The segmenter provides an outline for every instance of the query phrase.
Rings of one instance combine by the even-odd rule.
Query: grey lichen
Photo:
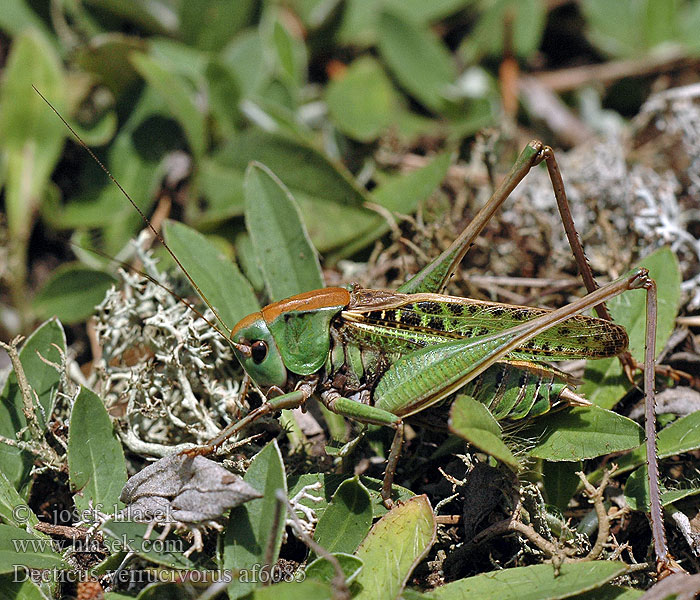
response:
[[[96,366],[101,394],[112,415],[116,415],[123,424],[122,439],[134,451],[163,456],[181,444],[201,444],[216,436],[229,420],[238,416],[245,407],[239,393],[241,372],[228,344],[204,319],[198,316],[167,290],[184,294],[177,281],[169,280],[158,269],[151,253],[140,250],[141,244],[136,242],[136,253],[146,273],[161,285],[145,280],[141,274],[121,270],[122,285],[117,289],[113,288],[97,308],[95,330],[103,353]]]

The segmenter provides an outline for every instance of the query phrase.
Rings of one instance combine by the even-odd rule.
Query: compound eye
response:
[[[268,347],[266,342],[259,340],[252,343],[251,350],[252,358],[255,364],[259,364],[267,357]]]

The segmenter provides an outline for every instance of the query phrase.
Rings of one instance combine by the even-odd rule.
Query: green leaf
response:
[[[76,263],[62,264],[44,284],[33,300],[33,306],[35,311],[44,318],[55,316],[67,323],[72,324],[84,320],[94,312],[94,307],[102,301],[108,289],[117,282],[113,276],[103,271],[92,269]]]
[[[253,595],[254,600],[280,600],[281,598],[285,600],[333,600],[334,596],[330,585],[326,583],[310,579],[299,582],[286,582],[262,588],[258,588]]]
[[[648,512],[650,503],[649,480],[647,465],[642,465],[631,474],[628,478],[624,488],[624,494],[627,502],[632,510],[635,510]],[[686,497],[700,494],[700,488],[696,486],[682,489],[666,490],[662,484],[660,498],[662,506],[667,506]]]
[[[459,396],[452,405],[450,412],[449,427],[450,431],[486,453],[501,461],[517,471],[520,467],[519,463],[502,440],[502,433],[499,425],[485,406],[479,402],[466,396]]]
[[[92,38],[89,45],[80,45],[75,50],[75,61],[83,70],[96,74],[102,85],[106,86],[117,97],[135,83],[139,76],[129,59],[129,55],[134,51],[146,51],[146,45],[143,39],[118,33],[105,33]]]
[[[184,41],[189,45],[195,46],[204,50],[220,50],[241,29],[249,23],[255,11],[255,0],[237,0],[234,4],[227,0],[189,0],[180,4],[179,15],[180,32]]]
[[[1,470],[0,473],[0,517],[7,523],[23,528],[27,525],[32,527],[38,523],[37,517],[4,474]]]
[[[370,598],[374,600],[393,599],[398,597],[415,567],[430,549],[435,540],[436,528],[436,519],[426,495],[414,497],[402,504],[398,504],[376,523],[358,549],[355,555],[363,561],[363,568],[356,582],[362,589],[354,598],[357,600]]]
[[[30,574],[20,569],[17,575],[13,574],[0,575],[0,600],[47,600],[47,598],[31,580]]]
[[[593,561],[580,563],[563,563],[558,571],[551,565],[545,564],[505,569],[467,578],[445,585],[424,596],[436,600],[455,600],[465,598],[479,598],[479,600],[556,600],[595,589],[626,572],[627,567],[623,562],[609,561]]]
[[[363,203],[370,198],[365,190],[356,184],[351,175],[342,165],[333,163],[327,157],[303,141],[279,134],[267,133],[252,127],[231,140],[214,158],[218,164],[238,170],[242,174],[247,168],[250,162],[257,161],[267,166],[287,187],[300,207],[306,227],[316,248],[321,251],[339,247],[355,239],[357,231],[357,222],[365,223],[368,216],[375,217],[375,213],[363,207]],[[242,188],[238,193],[243,196]]]
[[[121,505],[119,498],[122,489],[127,480],[125,459],[122,447],[102,401],[96,394],[86,388],[81,388],[71,413],[68,444],[68,462],[71,487],[75,493],[74,500],[77,508],[84,510],[89,509],[89,502],[104,512],[108,512]]]
[[[216,308],[228,331],[241,319],[249,314],[258,311],[260,307],[256,296],[247,280],[232,261],[228,260],[206,237],[186,225],[168,220],[164,227],[165,239],[173,252],[201,290],[201,296],[206,299]]]
[[[60,376],[57,370],[40,359],[38,353],[47,360],[57,364],[61,364],[61,354],[52,344],[56,344],[65,355],[66,347],[65,334],[59,321],[52,319],[43,324],[27,338],[19,354],[22,365],[30,387],[37,393],[41,410],[34,411],[40,424],[45,422],[44,414],[47,420],[53,409],[55,393],[60,381]],[[11,372],[6,381],[0,397],[0,435],[16,440],[16,433],[27,425],[23,410],[23,403],[15,374]],[[16,489],[22,493],[28,479],[35,457],[31,454],[0,443],[0,469]]]
[[[635,268],[644,267],[649,270],[650,277],[656,281],[658,292],[658,305],[656,347],[657,356],[662,350],[673,332],[680,301],[680,288],[681,276],[677,259],[668,247],[663,247],[653,253],[640,262]],[[595,404],[604,408],[610,408],[618,401],[629,386],[625,379],[617,359],[605,359],[597,361],[589,361],[584,378],[586,383],[577,390]],[[629,336],[629,349],[635,359],[643,363],[645,342],[646,304],[645,290],[630,290],[607,302],[607,306],[615,322],[625,328]]]
[[[339,486],[351,476],[347,475],[313,473],[289,477],[290,497],[294,497],[305,485],[320,484],[320,488],[314,491],[314,495],[323,498],[319,503],[303,498],[300,503],[314,509],[320,520],[330,502],[333,495]],[[387,509],[383,504],[381,494],[382,480],[361,475],[359,480],[369,493],[371,502],[373,519],[380,517],[387,513]],[[392,485],[392,500],[403,502],[416,495],[409,489],[396,485]]]
[[[696,411],[677,420],[662,429],[657,435],[657,453],[659,458],[664,458],[700,449],[700,411]],[[619,471],[623,472],[646,462],[646,447],[642,445],[634,451],[620,458],[618,462]]]
[[[244,185],[246,225],[256,252],[270,298],[275,301],[299,293],[325,287],[317,254],[307,234],[298,208],[288,189],[266,166],[258,163],[252,163],[246,172]]]
[[[183,78],[169,71],[153,57],[142,53],[132,53],[131,59],[136,69],[159,95],[185,132],[191,149],[196,158],[204,154],[206,147],[206,135],[205,118],[194,102],[194,91]]]
[[[266,549],[272,541],[272,563],[277,561],[284,531],[285,515],[286,508],[282,508],[276,530],[273,530],[275,512],[279,509],[276,494],[277,490],[282,490],[287,493],[284,464],[277,442],[273,441],[254,457],[243,479],[264,495],[262,498],[253,500],[232,510],[229,518],[224,540],[223,561],[224,569],[252,571],[266,561]],[[256,587],[255,583],[236,580],[228,587],[229,598],[233,599],[245,595]]]
[[[333,566],[325,557],[319,557],[308,564],[304,571],[307,577],[311,579],[316,579],[327,583],[331,583],[336,574]],[[333,553],[333,555],[338,561],[342,569],[345,576],[346,583],[350,583],[355,580],[361,571],[363,564],[361,560],[355,556],[349,554],[339,553]]]
[[[562,461],[577,461],[635,448],[644,441],[644,433],[641,427],[633,421],[616,413],[593,406],[588,407],[576,407],[562,411],[548,414],[538,418],[526,431],[519,434],[533,439],[534,446],[528,451],[531,456],[555,462]]]
[[[612,408],[624,395],[629,387],[630,383],[623,370],[617,357],[593,360],[587,360],[583,384],[577,388],[577,392],[596,405],[606,409]]]
[[[567,507],[569,502],[577,490],[580,483],[580,478],[576,475],[576,471],[582,470],[582,464],[579,462],[575,463],[553,462],[545,461],[542,467],[542,481],[544,486],[547,502],[557,507],[563,512]]]
[[[159,96],[148,86],[141,95],[128,120],[122,127],[108,150],[105,163],[135,203],[147,215],[153,203],[155,193],[160,187],[162,176],[159,166],[161,160],[173,150],[185,143],[177,124],[162,114],[163,106]],[[141,218],[121,192],[101,171],[97,165],[88,162],[85,172],[83,191],[64,206],[55,202],[45,207],[42,213],[43,218],[57,228],[93,227],[102,229],[103,250],[113,256],[119,253],[138,228],[144,226]]]
[[[319,520],[314,533],[314,540],[330,552],[351,553],[355,551],[360,542],[364,539],[372,524],[372,509],[369,492],[356,476],[351,479],[347,479],[338,487],[333,496],[330,503]]]
[[[385,11],[381,14],[379,22],[379,50],[387,65],[401,85],[414,97],[428,108],[438,113],[445,109],[447,102],[445,96],[448,86],[454,82],[456,74],[451,55],[440,39],[427,28],[408,19],[402,14]]]
[[[331,117],[339,130],[352,138],[365,142],[370,142],[376,139],[392,121],[397,105],[396,95],[380,64],[373,57],[365,56],[354,61],[340,78],[331,81],[326,90],[326,100]]]
[[[499,57],[503,56],[503,47],[505,35],[504,26],[506,15],[511,19],[512,41],[512,49],[518,57],[529,58],[539,49],[547,18],[547,10],[545,4],[539,0],[497,0],[490,3],[481,15],[477,24],[473,31],[462,40],[458,53],[466,64],[475,64],[479,62],[487,55]]]
[[[139,556],[156,564],[175,569],[192,569],[196,565],[182,554],[190,545],[182,538],[176,537],[172,534],[160,542],[156,540],[156,534],[144,539],[148,524],[134,521],[118,520],[109,520],[100,527],[106,538],[107,546],[113,553],[128,551],[133,551]]]
[[[219,58],[224,66],[229,69],[240,86],[242,97],[247,98],[253,96],[262,90],[270,80],[272,73],[272,66],[267,58],[267,48],[257,30],[246,30],[239,35],[220,53]]]
[[[60,555],[52,550],[51,540],[35,535],[24,530],[10,525],[0,524],[0,574],[13,573],[16,565],[34,569],[70,569],[69,565],[65,563]]]
[[[14,39],[3,75],[0,96],[0,152],[6,167],[4,199],[7,225],[11,242],[9,248],[14,266],[10,274],[17,280],[16,288],[23,289],[25,275],[26,247],[35,213],[46,196],[51,174],[60,156],[67,130],[61,122],[32,87],[32,84],[53,103],[60,112],[65,112],[65,87],[60,60],[54,47],[36,30],[28,30]]]
[[[372,201],[390,211],[405,214],[412,214],[417,210],[420,203],[428,199],[438,188],[446,175],[452,160],[452,154],[447,152],[437,156],[430,162],[419,169],[405,174],[389,177],[380,185],[372,191]],[[354,241],[346,246],[340,251],[333,254],[328,261],[332,263],[337,259],[351,255],[369,245],[390,231],[390,227],[386,219],[382,216],[375,213],[367,215],[365,219],[358,219],[356,223],[356,237]]]

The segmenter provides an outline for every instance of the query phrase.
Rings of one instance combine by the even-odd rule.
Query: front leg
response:
[[[274,413],[284,409],[293,409],[305,404],[306,400],[313,394],[317,383],[317,379],[301,382],[295,391],[266,400],[262,405],[248,413],[244,418],[229,424],[221,433],[204,445],[186,450],[182,453],[192,456],[211,454],[225,441],[249,425],[266,415]]]

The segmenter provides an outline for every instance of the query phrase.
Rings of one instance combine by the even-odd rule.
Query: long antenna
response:
[[[169,247],[159,232],[153,226],[150,221],[139,207],[116,179],[95,154],[87,145],[80,136],[44,95],[33,85],[32,86],[35,91],[53,111],[59,118],[79,143],[88,153],[136,210],[144,222],[147,226],[166,249],[195,290],[215,316],[219,323],[223,326],[224,330],[228,330],[228,328],[216,309],[208,300],[194,280],[171,249]],[[228,339],[219,328],[214,328],[220,333]],[[182,300],[179,296],[168,290],[176,297]],[[183,301],[188,307],[192,308],[189,303]],[[204,318],[199,312],[195,310],[196,313]],[[152,282],[154,280],[146,275]],[[163,285],[155,283],[166,289]]]

